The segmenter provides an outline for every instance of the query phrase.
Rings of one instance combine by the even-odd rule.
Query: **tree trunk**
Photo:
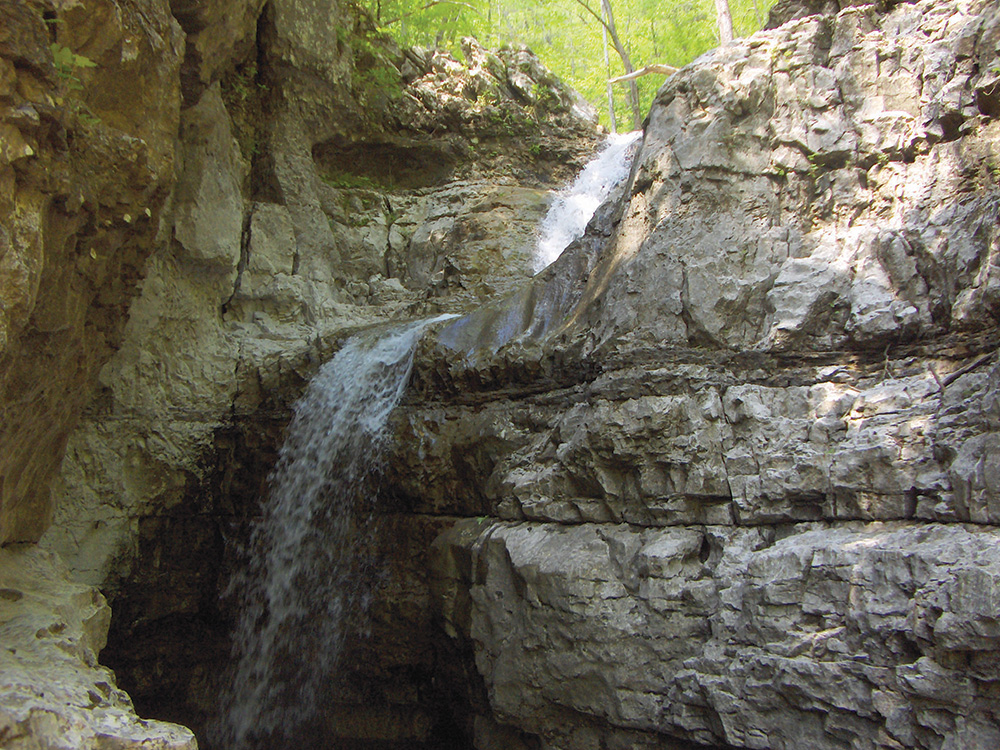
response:
[[[725,44],[733,40],[733,29],[731,12],[728,0],[715,0],[720,43]]]
[[[613,84],[611,80],[611,71],[608,50],[608,37],[606,27],[602,27],[602,34],[604,58],[605,67],[608,80],[606,84],[609,113],[610,128],[612,133],[617,133],[617,128],[615,107],[614,100]]]
[[[605,27],[620,58],[621,58],[626,75],[634,72],[634,67],[627,52],[618,35],[611,6],[609,0],[602,0],[602,6],[606,20],[600,19]],[[633,117],[633,122],[632,126],[634,130],[641,128],[642,120],[639,103],[638,86],[633,78],[629,83],[629,102]]]

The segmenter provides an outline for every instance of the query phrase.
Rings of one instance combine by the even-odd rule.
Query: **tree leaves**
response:
[[[57,43],[51,43],[50,48],[57,73],[70,90],[82,90],[82,84],[76,74],[76,68],[95,68],[97,64],[85,56],[74,53],[71,49]]]
[[[607,80],[627,72],[609,39],[609,57],[606,65],[601,23],[578,0],[370,0],[360,1],[376,18],[377,23],[404,45],[445,46],[456,52],[461,36],[474,36],[487,47],[527,44],[550,68],[602,111],[605,124],[609,123],[607,108]],[[714,0],[609,0],[622,46],[636,68],[652,64],[682,66],[719,43]],[[746,36],[761,27],[774,0],[729,0],[735,36]],[[645,113],[664,79],[663,75],[647,75],[637,81],[641,111]],[[613,85],[618,122],[632,121],[625,84]],[[600,0],[589,0],[589,8],[600,10]]]

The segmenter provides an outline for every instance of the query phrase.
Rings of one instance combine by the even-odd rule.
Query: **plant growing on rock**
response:
[[[88,57],[75,53],[69,48],[57,42],[52,42],[49,46],[57,76],[64,91],[71,93],[83,92],[83,83],[77,74],[80,69],[96,68],[97,64]],[[91,127],[101,122],[100,118],[93,114],[83,101],[75,97],[70,102],[67,108],[75,117],[76,122],[86,127]],[[53,23],[59,19],[52,19]]]
[[[260,111],[262,99],[270,88],[261,78],[255,60],[250,60],[238,66],[222,79],[221,86],[222,96],[232,120],[235,135],[245,158],[251,159],[260,153],[262,137],[260,119],[254,114]]]
[[[83,89],[83,85],[77,74],[78,69],[96,68],[96,63],[86,56],[75,53],[70,49],[54,41],[50,46],[56,71],[60,79],[67,88],[74,91],[79,91]]]

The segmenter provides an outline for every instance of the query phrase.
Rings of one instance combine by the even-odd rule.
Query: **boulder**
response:
[[[0,746],[10,750],[45,750],[70,747],[85,750],[196,750],[197,744],[190,730],[174,724],[139,719],[128,695],[117,686],[113,672],[99,665],[96,658],[106,642],[111,613],[102,595],[95,588],[70,582],[68,568],[54,555],[32,545],[0,547],[0,668],[4,677],[0,684]]]

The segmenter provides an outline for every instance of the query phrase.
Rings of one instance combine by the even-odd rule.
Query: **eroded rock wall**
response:
[[[81,750],[194,750],[198,746],[191,731],[177,725],[138,719],[128,695],[118,688],[113,672],[97,664],[98,653],[105,647],[112,612],[97,589],[70,581],[69,569],[52,553],[46,552],[35,545],[14,545],[0,549],[0,669],[0,745],[11,750],[29,750],[72,747]]]
[[[237,0],[222,2],[38,2],[0,2],[0,520],[0,544],[38,541],[65,557],[76,580],[101,586],[118,601],[107,659],[134,693],[141,710],[198,725],[215,710],[214,693],[228,650],[228,620],[218,601],[229,556],[257,505],[291,400],[348,329],[375,322],[470,306],[530,275],[532,235],[552,193],[594,149],[600,137],[591,111],[523,49],[494,54],[467,42],[465,64],[441,52],[402,51],[378,36],[364,14],[340,2]],[[124,723],[127,698],[117,690],[90,706],[76,707],[78,691],[58,689],[40,712],[67,703],[51,731],[39,729],[32,708],[13,716],[0,741],[102,743],[84,726],[112,697]],[[18,687],[48,681],[43,650]],[[427,732],[428,719],[415,728],[400,724],[404,737]],[[144,740],[130,729],[129,740],[167,746],[151,735]],[[84,661],[96,668],[96,645]],[[17,566],[4,558],[3,575]]]
[[[254,0],[221,11],[204,3],[173,3],[173,10],[187,36],[176,158],[177,178],[162,246],[150,257],[118,351],[99,373],[99,394],[72,435],[54,492],[58,510],[42,543],[64,556],[78,580],[104,587],[116,612],[106,657],[143,711],[202,729],[216,709],[216,690],[228,660],[231,612],[221,597],[236,553],[258,508],[292,402],[309,378],[350,331],[362,326],[448,311],[463,312],[530,277],[535,228],[557,188],[591,155],[601,138],[591,111],[523,49],[494,53],[466,41],[464,63],[441,51],[401,50],[374,34],[364,16],[344,3]],[[437,720],[419,686],[428,680],[426,628],[416,649],[389,633],[364,689],[398,696],[390,710],[380,698],[362,723],[353,707],[341,711],[332,734],[407,741],[426,736]]]
[[[996,679],[997,494],[1000,364],[997,360],[1000,136],[995,99],[1000,87],[1000,18],[995,3],[914,3],[789,10],[790,22],[702,57],[666,82],[653,106],[627,195],[585,239],[523,293],[456,322],[425,347],[418,365],[416,397],[400,417],[393,492],[417,513],[473,515],[435,542],[436,595],[452,650],[472,657],[477,670],[464,676],[478,745],[559,748],[713,746],[760,748],[991,748],[997,743]]]
[[[510,289],[513,295],[449,326],[424,348],[385,491],[389,581],[374,606],[370,633],[352,640],[323,732],[340,740],[524,748],[654,747],[993,748],[997,743],[996,651],[998,404],[999,22],[994,2],[782,3],[772,30],[717,50],[671,78],[658,95],[629,186],[555,266],[531,281],[528,243],[549,191],[593,148],[595,131],[577,102],[519,49],[496,55],[468,44],[465,65],[444,54],[352,42],[366,22],[338,3],[250,0],[228,4],[171,3],[187,44],[164,7],[106,8],[93,16],[142,31],[128,40],[166,40],[168,67],[128,68],[147,48],[93,42],[89,16],[45,24],[63,5],[2,4],[13,23],[0,32],[6,194],[2,265],[12,290],[0,350],[4,393],[3,510],[6,539],[35,539],[46,527],[48,479],[67,440],[55,521],[44,542],[68,557],[77,575],[117,594],[111,658],[143,705],[200,726],[211,714],[229,629],[219,579],[262,492],[292,397],[351,327],[439,311],[463,312]],[[44,52],[51,39],[99,64],[60,71]],[[99,395],[70,437],[85,391],[98,371]],[[148,254],[145,278],[122,335],[123,309]]]
[[[0,543],[37,541],[51,520],[53,505],[48,491],[69,435],[92,391],[96,372],[118,345],[129,305],[145,261],[155,247],[161,214],[174,180],[173,144],[181,105],[178,72],[183,54],[184,39],[165,2],[143,2],[125,7],[110,1],[75,4],[9,1],[0,6],[4,22],[0,42],[0,239],[0,425]]]

